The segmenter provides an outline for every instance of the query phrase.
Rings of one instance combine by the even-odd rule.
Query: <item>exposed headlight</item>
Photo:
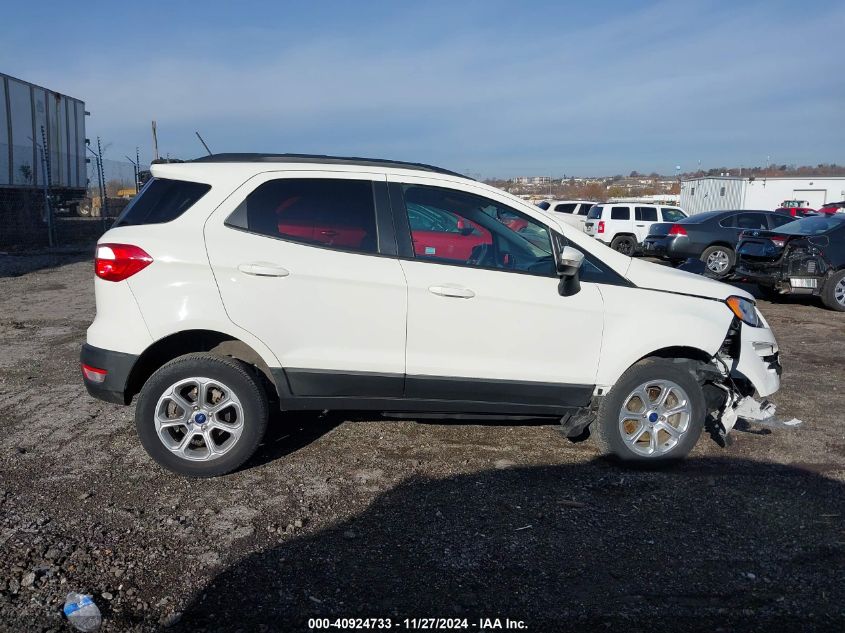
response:
[[[757,311],[753,302],[744,298],[736,296],[731,296],[725,301],[731,310],[742,322],[754,327],[760,327],[762,324]]]

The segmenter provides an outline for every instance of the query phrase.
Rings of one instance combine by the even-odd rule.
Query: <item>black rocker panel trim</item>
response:
[[[345,372],[293,368],[285,370],[276,368],[272,370],[276,381],[282,408],[295,410],[328,409],[469,413],[558,415],[589,405],[595,386],[537,382],[429,376],[410,376],[363,372]]]

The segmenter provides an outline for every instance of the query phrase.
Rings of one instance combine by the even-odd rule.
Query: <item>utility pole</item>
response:
[[[159,157],[157,135],[157,125],[155,119],[152,122],[152,128],[153,150],[153,159],[158,161]]]
[[[135,183],[136,195],[139,190],[138,179],[139,181],[139,165],[128,156],[124,156],[131,162],[133,166],[133,170]],[[136,157],[137,159],[137,154]]]

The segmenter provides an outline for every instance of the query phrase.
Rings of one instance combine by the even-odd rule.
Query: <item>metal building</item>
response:
[[[772,210],[780,207],[785,200],[800,200],[807,201],[809,207],[817,209],[826,203],[845,200],[845,177],[746,177],[721,176],[689,179],[681,182],[680,205],[689,215],[713,210],[740,209]]]

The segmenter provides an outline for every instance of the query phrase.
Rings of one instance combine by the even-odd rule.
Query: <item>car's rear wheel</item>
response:
[[[701,261],[704,262],[707,274],[719,278],[727,276],[733,268],[735,263],[735,253],[731,248],[719,245],[709,247],[702,252]]]
[[[691,375],[686,364],[666,359],[645,359],[627,370],[603,399],[599,406],[594,427],[596,440],[602,453],[607,456],[625,462],[657,463],[674,461],[683,458],[692,450],[702,431],[705,415],[705,401],[701,386]]]
[[[629,256],[633,256],[636,246],[636,242],[633,237],[627,236],[616,236],[611,243],[611,247],[615,250],[621,253]]]
[[[828,279],[825,283],[821,294],[822,300],[826,307],[839,311],[845,311],[845,269],[836,273]]]
[[[191,477],[210,477],[234,471],[253,455],[265,433],[268,416],[267,398],[260,384],[245,366],[234,359],[207,354],[187,354],[165,364],[148,379],[139,396],[135,414],[136,428],[143,446],[155,461],[172,472]]]

